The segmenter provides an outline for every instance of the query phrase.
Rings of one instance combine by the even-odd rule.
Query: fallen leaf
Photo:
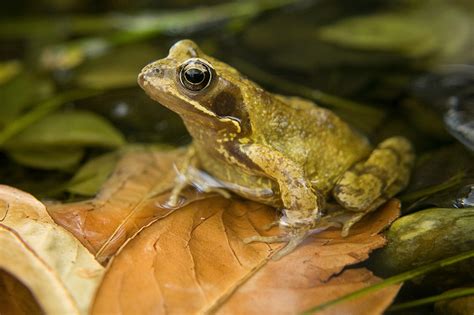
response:
[[[90,200],[69,204],[50,204],[47,209],[56,221],[68,229],[104,263],[111,257],[106,274],[95,297],[92,314],[214,313],[255,313],[269,310],[273,313],[296,313],[316,304],[327,301],[380,280],[364,268],[343,271],[346,266],[365,260],[371,251],[384,245],[386,240],[379,233],[399,215],[399,202],[392,201],[353,228],[349,237],[341,238],[339,230],[330,230],[310,237],[297,250],[278,261],[270,260],[283,244],[244,244],[242,239],[255,235],[271,235],[278,232],[278,228],[267,231],[262,228],[279,218],[277,212],[272,208],[253,202],[205,195],[190,189],[178,210],[165,206],[176,175],[174,166],[181,161],[183,150],[161,151],[148,147],[136,147],[121,154],[116,167],[96,197]],[[328,313],[351,309],[354,314],[380,314],[391,302],[400,287],[394,286],[370,296],[336,306],[328,310]]]
[[[102,276],[103,268],[85,248],[69,233],[55,223],[48,214],[44,205],[31,195],[11,187],[0,185],[0,269],[4,269],[24,284],[30,291],[46,314],[86,314],[89,309],[91,299]]]
[[[95,198],[80,202],[63,204],[59,203],[47,204],[48,211],[55,221],[75,235],[77,239],[93,253],[100,262],[105,262],[119,249],[121,245],[141,229],[152,222],[164,217],[176,209],[165,207],[173,186],[176,173],[174,165],[179,162],[184,150],[166,151],[158,150],[151,147],[135,147],[122,152],[116,167]],[[191,189],[184,193],[181,207],[195,200],[207,197]]]
[[[399,201],[392,201],[355,226],[347,238],[341,238],[339,230],[330,230],[310,237],[292,253],[277,261],[271,260],[271,256],[280,249],[283,245],[256,243],[246,245],[241,239],[255,235],[267,235],[278,233],[278,229],[264,231],[263,227],[276,219],[275,209],[248,201],[226,200],[219,196],[194,202],[144,228],[125,244],[110,263],[94,301],[92,314],[190,314],[201,313],[236,314],[293,314],[379,281],[379,279],[363,268],[342,271],[346,266],[366,259],[371,251],[384,245],[386,241],[379,233],[399,215]],[[381,314],[398,292],[399,286],[395,285],[375,294],[329,308],[324,314]]]
[[[12,275],[0,269],[0,312],[3,314],[28,315],[37,315],[43,314],[43,311],[28,288]]]

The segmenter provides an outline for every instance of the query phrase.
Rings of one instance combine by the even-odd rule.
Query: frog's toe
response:
[[[366,213],[358,213],[354,215],[351,218],[345,222],[344,223],[341,232],[341,236],[343,237],[347,237],[349,234],[350,230],[352,226],[363,218]]]
[[[249,243],[255,242],[272,243],[287,242],[287,244],[275,253],[272,257],[273,260],[278,260],[284,256],[290,253],[299,245],[303,242],[310,232],[310,230],[306,229],[299,229],[287,233],[275,236],[254,236],[244,239],[244,243],[248,244]]]
[[[255,242],[272,243],[276,243],[289,241],[291,237],[290,236],[286,234],[281,234],[283,235],[271,236],[254,236],[246,238],[242,241],[246,244],[252,243]]]
[[[298,247],[305,239],[307,235],[306,233],[302,233],[297,235],[292,235],[289,239],[288,243],[271,257],[273,261],[274,260],[278,260],[290,253]]]
[[[272,222],[263,226],[263,230],[266,231],[268,231],[272,229],[272,228],[280,225],[280,221],[278,220],[276,220]]]

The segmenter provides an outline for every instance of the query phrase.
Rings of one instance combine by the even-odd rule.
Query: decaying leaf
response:
[[[43,315],[44,313],[29,289],[14,277],[10,274],[0,269],[0,311],[2,314],[29,315]]]
[[[354,227],[349,237],[341,238],[339,230],[330,230],[310,237],[297,250],[278,261],[271,260],[272,255],[281,248],[283,244],[244,243],[242,239],[255,235],[268,235],[279,233],[277,227],[267,232],[264,228],[279,217],[274,209],[254,202],[212,196],[188,190],[178,210],[165,206],[176,175],[175,164],[179,165],[183,150],[162,151],[147,147],[136,147],[122,152],[114,170],[96,197],[90,200],[68,204],[50,204],[47,209],[55,221],[70,231],[104,263],[113,256],[113,260],[108,263],[108,270],[97,292],[91,314],[129,314],[192,313],[251,314],[264,312],[279,313],[296,313],[318,304],[379,281],[371,272],[363,268],[342,271],[347,266],[365,260],[371,251],[384,245],[386,240],[379,233],[399,215],[399,202],[393,201]],[[354,314],[380,314],[390,303],[400,287],[394,286],[369,296],[328,309],[328,314],[350,310]]]
[[[339,275],[345,266],[364,260],[373,249],[383,246],[386,240],[378,233],[399,215],[399,202],[393,201],[354,227],[349,237],[341,239],[339,230],[332,230],[309,237],[297,250],[278,261],[271,260],[271,255],[281,248],[280,244],[271,245],[259,243],[247,245],[241,240],[252,235],[278,233],[277,228],[266,232],[263,227],[276,219],[275,211],[269,207],[247,201],[225,200],[221,196],[194,202],[172,213],[142,230],[122,248],[111,262],[96,296],[91,314],[184,314],[207,313],[230,314],[291,314],[301,312],[309,307],[332,299],[380,280],[364,268],[348,270]],[[391,302],[398,290],[399,286],[393,286],[370,296],[336,306],[327,310],[327,314],[345,314],[349,309],[351,314],[380,314]]]
[[[88,312],[91,299],[102,276],[103,268],[85,248],[69,233],[54,223],[46,211],[45,206],[29,194],[7,186],[0,185],[0,269],[4,269],[18,279],[28,287],[40,305],[47,314],[84,314]]]
[[[171,151],[161,151],[148,147],[137,147],[122,152],[116,167],[96,197],[82,202],[63,204],[48,204],[48,211],[55,221],[75,235],[96,257],[99,261],[104,262],[117,251],[120,246],[144,226],[158,219],[166,216],[171,212],[175,210],[166,206],[169,191],[173,187],[176,174],[174,166],[179,160],[183,150]],[[193,200],[206,197],[202,194],[198,194],[193,190],[189,190],[180,206],[187,204]]]

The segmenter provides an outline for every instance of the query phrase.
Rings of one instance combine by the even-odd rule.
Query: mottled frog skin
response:
[[[277,95],[266,91],[230,66],[203,53],[195,43],[189,40],[181,40],[171,48],[167,57],[147,65],[139,75],[138,82],[150,97],[180,115],[193,139],[185,163],[180,166],[180,173],[169,203],[176,204],[181,190],[190,184],[204,191],[216,191],[228,197],[228,190],[249,199],[271,205],[281,210],[283,214],[279,222],[286,232],[282,235],[274,237],[256,237],[246,240],[268,242],[288,241],[287,247],[278,253],[280,257],[291,251],[314,229],[336,224],[322,218],[331,217],[335,213],[351,214],[342,224],[342,235],[348,235],[351,226],[406,186],[414,159],[413,149],[409,141],[401,137],[388,138],[373,149],[364,136],[353,130],[350,126],[329,110],[316,106],[313,102],[300,98]]]

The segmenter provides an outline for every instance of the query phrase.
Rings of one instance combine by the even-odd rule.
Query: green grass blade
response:
[[[439,301],[461,297],[474,294],[474,287],[470,288],[465,288],[454,290],[437,295],[429,297],[408,302],[394,305],[389,308],[388,311],[395,311],[402,310],[414,307],[433,303]]]
[[[340,303],[352,300],[387,287],[394,284],[398,284],[404,281],[409,280],[430,272],[456,263],[470,258],[474,257],[474,249],[460,254],[422,266],[414,269],[386,279],[383,281],[374,285],[358,290],[338,298],[319,305],[305,311],[300,315],[307,315],[315,313]]]

